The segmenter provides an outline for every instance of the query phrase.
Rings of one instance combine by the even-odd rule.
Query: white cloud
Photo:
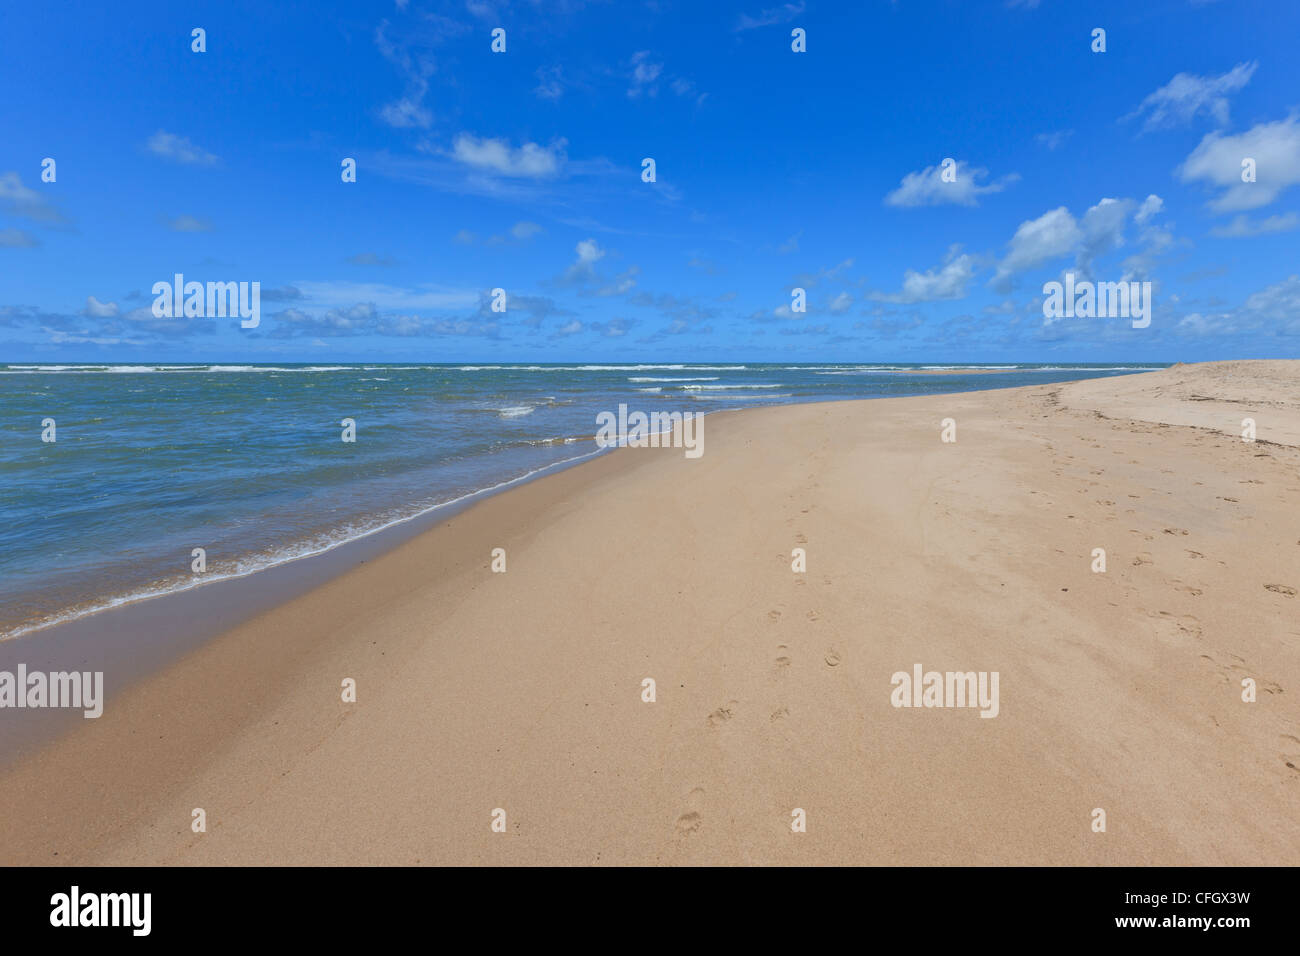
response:
[[[631,291],[636,285],[635,277],[640,271],[638,266],[632,265],[624,272],[615,277],[610,284],[595,291],[596,296],[609,296],[622,295]]]
[[[1268,234],[1293,230],[1300,224],[1300,216],[1293,212],[1283,215],[1277,215],[1258,220],[1251,220],[1244,214],[1237,215],[1228,225],[1216,227],[1210,230],[1211,235],[1222,238],[1245,238]]]
[[[997,283],[1004,283],[1011,275],[1050,260],[1067,255],[1078,247],[1084,237],[1077,223],[1065,206],[1049,211],[1036,219],[1022,222],[1009,243],[1009,251],[999,265],[993,281]]]
[[[55,223],[64,222],[63,216],[36,191],[25,186],[20,175],[15,170],[0,175],[0,203],[9,214],[43,222]]]
[[[156,155],[182,164],[201,165],[213,165],[218,161],[218,157],[196,145],[187,138],[159,130],[147,141],[147,148]]]
[[[1092,265],[1095,260],[1123,244],[1123,230],[1133,204],[1132,200],[1119,200],[1111,198],[1104,198],[1086,212],[1078,225],[1082,235],[1081,244],[1076,260],[1076,268],[1083,278],[1091,278]],[[1154,213],[1144,202],[1148,217]],[[1161,203],[1158,197],[1149,197],[1156,200],[1155,209]]]
[[[1223,335],[1252,332],[1292,335],[1300,334],[1300,275],[1291,275],[1286,279],[1249,296],[1241,308],[1213,315],[1189,314],[1179,322],[1178,329],[1194,335]]]
[[[977,197],[984,194],[999,192],[1020,178],[1018,174],[1012,173],[995,182],[980,185],[978,180],[988,177],[988,169],[973,167],[963,161],[955,161],[955,181],[947,182],[942,180],[943,169],[938,165],[905,175],[899,187],[885,196],[885,203],[892,206],[911,207],[950,203],[968,206],[978,205]]]
[[[1229,118],[1228,94],[1238,91],[1247,84],[1258,66],[1257,62],[1240,63],[1228,72],[1217,76],[1199,76],[1187,73],[1178,73],[1166,84],[1147,96],[1137,108],[1121,120],[1129,120],[1147,113],[1142,131],[1147,131],[1190,123],[1199,112],[1207,112],[1221,126],[1227,125]]]
[[[428,84],[423,78],[412,80],[408,93],[394,102],[388,103],[381,108],[379,114],[381,120],[390,126],[401,129],[413,128],[427,129],[432,125],[433,119],[432,113],[422,105],[423,98],[427,94]]]
[[[594,276],[594,264],[607,254],[594,239],[585,239],[578,242],[575,247],[577,258],[564,273],[563,280],[570,283],[584,280]]]
[[[510,235],[517,240],[524,241],[544,231],[541,226],[535,223],[527,221],[520,221],[510,228]]]
[[[1035,141],[1049,150],[1054,151],[1063,145],[1074,133],[1074,129],[1067,129],[1065,130],[1055,131],[1048,133],[1040,133],[1035,136]]]
[[[1158,196],[1154,194],[1150,194],[1143,202],[1134,217],[1134,221],[1140,225],[1144,224],[1151,218],[1162,211],[1163,207],[1163,200]]]
[[[639,51],[632,56],[631,63],[631,85],[627,92],[627,96],[635,98],[645,94],[652,96],[657,95],[657,82],[663,70],[663,63],[652,62],[650,51]]]
[[[798,3],[786,3],[780,6],[763,10],[755,16],[741,14],[733,32],[741,32],[791,21],[804,12],[805,5],[802,1]]]
[[[451,155],[456,160],[474,169],[510,177],[539,179],[555,176],[566,161],[565,147],[568,143],[563,139],[555,140],[548,148],[529,141],[515,150],[503,139],[479,138],[463,132],[454,141]]]
[[[1208,204],[1215,212],[1235,212],[1255,209],[1270,204],[1287,188],[1300,182],[1300,123],[1295,113],[1285,120],[1258,125],[1243,133],[1230,135],[1213,132],[1206,136],[1177,171],[1184,182],[1202,180],[1224,189],[1223,193]],[[1255,159],[1257,182],[1242,182],[1242,161],[1247,158]]]
[[[923,272],[909,270],[905,272],[902,289],[899,293],[891,294],[876,293],[871,296],[874,300],[906,304],[963,298],[967,293],[967,287],[975,272],[975,259],[968,254],[958,255],[955,246],[950,252],[943,265]]]
[[[92,295],[87,297],[86,303],[83,312],[85,316],[101,318],[112,317],[119,315],[119,308],[116,302],[101,302]]]
[[[1245,303],[1245,309],[1258,314],[1264,318],[1274,320],[1300,320],[1300,276],[1292,275],[1286,279],[1248,297]]]
[[[853,300],[852,296],[846,291],[841,291],[829,304],[829,311],[833,314],[842,314],[850,308]]]

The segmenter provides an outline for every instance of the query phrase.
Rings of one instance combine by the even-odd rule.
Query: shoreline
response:
[[[598,448],[567,459],[544,464],[514,478],[507,478],[433,505],[424,506],[409,514],[386,520],[366,530],[343,537],[331,537],[324,545],[308,544],[308,538],[290,553],[262,558],[245,570],[207,572],[123,592],[111,591],[83,599],[77,604],[52,613],[46,617],[16,623],[0,631],[0,667],[3,663],[3,645],[29,636],[77,626],[78,622],[142,603],[261,574],[294,562],[312,559],[377,535],[387,535],[392,529],[413,523],[423,527],[432,516],[451,513],[463,506],[563,468],[572,467],[609,450]],[[960,366],[929,368],[878,368],[871,371],[888,376],[946,377],[968,375],[1003,375],[1015,372],[1058,371],[1055,367],[1039,368]],[[805,399],[756,407],[782,407],[787,404],[811,404],[849,400],[874,400],[878,395],[868,399],[844,398]],[[307,364],[303,371],[333,371],[344,367]],[[123,367],[132,370],[151,369],[157,363],[134,363]],[[227,367],[217,364],[192,366],[193,371]],[[43,366],[23,365],[8,368],[29,371]],[[751,411],[756,406],[740,406],[726,411]],[[48,368],[62,370],[75,367],[61,363]],[[447,368],[471,368],[460,363],[448,363]],[[696,410],[697,415],[715,414],[713,409]],[[273,366],[274,370],[289,371],[288,367]],[[183,368],[178,365],[165,365],[170,369]],[[3,759],[3,750],[0,746],[0,763]]]
[[[1300,845],[1275,812],[1300,779],[1276,754],[1296,716],[1282,691],[1300,677],[1278,617],[1296,580],[1249,583],[1284,536],[1286,465],[1256,459],[1295,455],[1292,406],[1279,410],[1273,385],[1258,384],[1263,448],[1234,443],[1228,425],[1248,412],[1239,391],[1208,401],[1204,366],[1180,371],[918,397],[796,404],[710,414],[710,443],[700,462],[683,461],[680,449],[618,449],[481,499],[243,618],[212,601],[211,639],[193,642],[110,695],[104,716],[42,745],[20,748],[0,778],[7,862],[827,862],[951,862],[956,851],[982,862],[1227,862],[1294,859]],[[887,673],[914,664],[1002,672],[1003,712],[994,720],[890,708]],[[1103,414],[1149,410],[1176,375],[1197,378],[1166,417],[1221,422],[1219,435]],[[1264,687],[1254,713],[1230,706],[1235,659]],[[1087,810],[1100,801],[1113,808],[1116,839],[1088,843]],[[788,807],[809,805],[815,823],[798,846],[788,842]],[[1088,549],[1102,536],[1115,554],[1110,575],[1087,574]],[[509,804],[513,831],[495,843],[485,826],[489,809]],[[116,653],[148,658],[150,643],[123,627]],[[1258,378],[1276,366],[1294,391],[1296,363],[1234,363]],[[1189,830],[1192,810],[1212,808],[1223,836]],[[210,833],[188,834],[188,806],[210,806]],[[75,779],[75,767],[107,788],[49,790],[51,781]],[[1207,756],[1247,782],[1195,777]],[[659,674],[660,702],[642,704],[638,681]],[[1032,801],[1007,790],[1006,775],[1036,782]],[[340,674],[356,677],[359,703],[339,701]],[[960,423],[955,445],[938,441],[943,412]],[[808,549],[808,574],[791,575],[790,547]],[[489,571],[491,543],[507,548],[507,574]],[[1247,507],[1256,540],[1243,544],[1234,526]],[[1098,794],[1073,793],[1070,775],[1093,779]],[[1193,577],[1208,558],[1222,565],[1211,582]],[[1140,758],[1151,779],[1122,783]],[[1080,812],[1077,838],[1062,819]],[[1065,748],[1053,758],[1037,740]],[[436,821],[412,835],[411,820]],[[886,834],[868,821],[895,820]]]

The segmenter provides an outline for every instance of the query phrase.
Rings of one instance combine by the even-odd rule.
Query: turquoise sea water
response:
[[[334,546],[468,495],[596,454],[596,415],[625,403],[634,411],[709,411],[769,404],[966,391],[1127,374],[1160,366],[999,366],[997,375],[907,375],[907,371],[937,366],[736,364],[721,365],[273,365],[0,366],[0,636],[9,636],[113,604],[260,569]],[[205,548],[208,569],[202,577],[191,572],[192,549]],[[344,417],[356,421],[356,442],[340,441]],[[42,442],[42,420],[55,419],[57,441]]]

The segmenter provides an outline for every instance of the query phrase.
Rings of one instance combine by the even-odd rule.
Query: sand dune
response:
[[[490,499],[412,541],[240,626],[111,699],[105,712],[0,776],[0,853],[6,863],[959,864],[1293,864],[1300,861],[1300,521],[1300,362],[1233,362],[1061,385],[942,396],[767,408],[709,416],[702,459],[671,449],[626,449]],[[920,663],[926,670],[1000,673],[1000,712],[891,706],[891,675]],[[1255,417],[1261,442],[1241,441],[1241,418]],[[807,572],[791,572],[792,548],[806,549]],[[494,547],[506,549],[507,573],[490,571]],[[1257,702],[1242,702],[1242,677],[1258,682]],[[340,700],[342,679],[356,679],[357,703]],[[207,833],[191,832],[191,811],[206,810]],[[944,418],[955,419],[957,442],[939,440]],[[506,833],[491,831],[493,809],[506,810]],[[791,832],[794,809],[806,811],[807,833]],[[1094,548],[1106,549],[1106,573],[1093,573]],[[657,681],[657,701],[642,702],[645,677]],[[1091,830],[1095,808],[1106,811],[1106,833]]]

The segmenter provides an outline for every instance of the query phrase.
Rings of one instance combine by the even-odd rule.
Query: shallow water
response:
[[[632,411],[698,411],[795,402],[918,395],[1046,383],[1148,370],[1154,366],[996,366],[996,374],[907,375],[925,365],[235,365],[0,365],[0,634],[8,636],[127,600],[253,571],[326,549],[481,490],[596,453],[596,414],[626,403]],[[42,442],[42,420],[55,419],[57,441]],[[206,551],[206,573],[191,571],[195,547]],[[345,417],[356,422],[356,442],[341,441]]]

